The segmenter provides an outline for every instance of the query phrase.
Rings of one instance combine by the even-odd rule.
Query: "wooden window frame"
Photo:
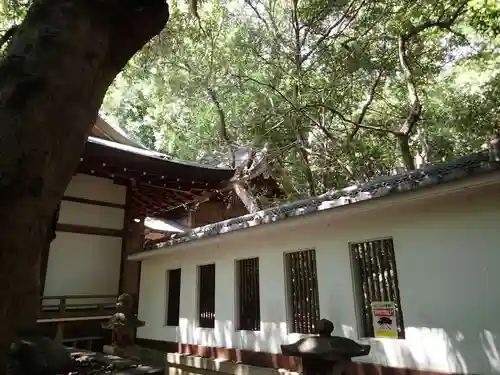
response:
[[[208,263],[206,264],[198,265],[197,268],[197,324],[199,328],[211,329],[215,328],[215,307],[216,279],[216,263]],[[213,267],[213,289],[211,292],[211,297],[209,309],[214,311],[207,311],[208,314],[213,314],[212,318],[208,317],[203,317],[202,305],[203,291],[204,287],[202,277],[202,270],[206,267]]]
[[[236,326],[238,331],[252,331],[256,332],[261,330],[260,292],[260,257],[251,257],[249,258],[235,259],[236,292],[236,312],[237,318],[236,320],[237,324]],[[251,278],[250,283],[250,288],[252,289],[254,297],[256,297],[257,301],[253,300],[253,306],[249,306],[250,310],[242,303],[243,299],[242,300],[243,284],[244,284],[241,271],[244,266],[244,262],[252,261],[256,263],[252,266],[255,268],[250,267],[256,274],[251,276],[256,277],[256,281]],[[243,323],[244,320],[242,314],[243,309],[250,312],[255,316],[250,316],[247,322]]]
[[[167,269],[165,275],[166,290],[165,313],[165,317],[164,326],[175,327],[179,327],[180,315],[180,305],[181,299],[182,281],[182,268]],[[179,272],[179,280],[178,297],[175,298],[179,301],[176,307],[177,311],[173,314],[174,316],[172,317],[172,311],[170,310],[172,307],[171,302],[173,301],[171,297],[172,296],[172,292],[171,288],[172,284],[172,276],[175,272]],[[171,320],[177,320],[175,322]],[[177,319],[174,317],[177,316]]]
[[[389,267],[388,271],[392,271],[391,279],[385,277],[386,281],[386,288],[383,292],[380,284],[377,292],[374,286],[368,293],[378,294],[382,300],[387,300],[395,303],[396,308],[398,332],[398,339],[405,339],[405,329],[403,311],[401,304],[401,295],[399,287],[399,278],[396,258],[396,254],[393,237],[381,237],[361,241],[349,242],[348,246],[351,264],[351,270],[354,298],[356,310],[356,318],[359,338],[374,338],[371,307],[367,307],[364,296],[361,270],[364,259],[358,259],[354,246],[365,245],[370,247],[370,253],[372,257],[378,252],[377,245],[386,246],[390,253],[389,258],[385,259],[377,256],[375,262],[378,266]],[[372,262],[364,267],[369,273],[374,263]],[[376,300],[368,296],[368,304]]]
[[[284,253],[285,285],[287,308],[287,324],[289,333],[308,334],[316,334],[315,324],[320,318],[319,289],[319,282],[317,264],[316,259],[317,253],[315,248],[307,248]],[[311,314],[313,315],[304,325],[304,318],[301,318],[301,324],[295,324],[300,320],[294,319],[294,316],[302,314],[299,311],[297,301],[294,302],[293,291],[292,268],[290,267],[292,260],[292,254],[313,254],[311,261],[314,267],[313,272],[315,278],[312,285],[312,294],[308,296],[315,302],[311,305],[307,306],[307,302],[300,303],[301,309],[305,309],[305,314]],[[301,285],[305,287],[306,283],[302,281]],[[303,292],[297,292],[297,294],[301,294]]]

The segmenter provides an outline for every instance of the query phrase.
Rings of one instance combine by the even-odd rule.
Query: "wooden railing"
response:
[[[45,296],[41,297],[39,319],[44,319],[79,318],[106,317],[110,316],[115,312],[116,295],[68,295],[64,296]]]

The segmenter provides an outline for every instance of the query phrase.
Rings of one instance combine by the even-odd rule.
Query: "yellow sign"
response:
[[[398,338],[397,323],[396,311],[394,302],[386,301],[376,301],[371,303],[373,322],[375,337],[380,338]]]

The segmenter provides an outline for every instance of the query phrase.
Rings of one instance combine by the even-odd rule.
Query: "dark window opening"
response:
[[[393,240],[390,238],[350,244],[351,257],[353,265],[354,284],[359,313],[361,320],[362,336],[367,337],[374,337],[373,318],[371,308],[371,303],[375,301],[387,301],[394,302],[397,322],[398,338],[404,338],[404,326],[403,315],[401,307],[399,287]]]
[[[199,266],[199,305],[199,327],[206,328],[214,328],[215,324],[215,264],[211,264],[207,265]]]
[[[178,269],[168,270],[167,273],[168,292],[167,297],[167,307],[166,326],[179,326],[180,308],[180,302],[181,280],[181,268]]]
[[[256,331],[260,330],[260,305],[259,282],[259,258],[250,258],[252,259],[237,260],[238,299],[238,311],[239,315],[238,328],[240,330],[249,330]]]
[[[292,332],[297,333],[311,334],[315,333],[315,324],[320,319],[319,302],[318,287],[315,249],[295,252],[285,254],[285,259],[286,271],[288,282],[288,292],[290,311],[290,316]]]

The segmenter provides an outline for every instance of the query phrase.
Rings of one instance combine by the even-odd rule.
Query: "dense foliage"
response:
[[[229,153],[237,146],[249,145],[257,149],[265,148],[274,176],[281,183],[289,198],[321,193],[326,190],[452,158],[480,149],[500,123],[500,52],[498,48],[500,21],[498,0],[397,0],[288,0],[206,0],[201,6],[199,19],[190,15],[187,2],[172,1],[168,27],[134,58],[112,86],[103,106],[103,113],[133,134],[145,145],[181,158],[195,160],[207,153],[215,151]],[[14,20],[22,15],[11,10],[7,17]],[[3,1],[17,6],[3,9],[19,9],[19,1]]]

